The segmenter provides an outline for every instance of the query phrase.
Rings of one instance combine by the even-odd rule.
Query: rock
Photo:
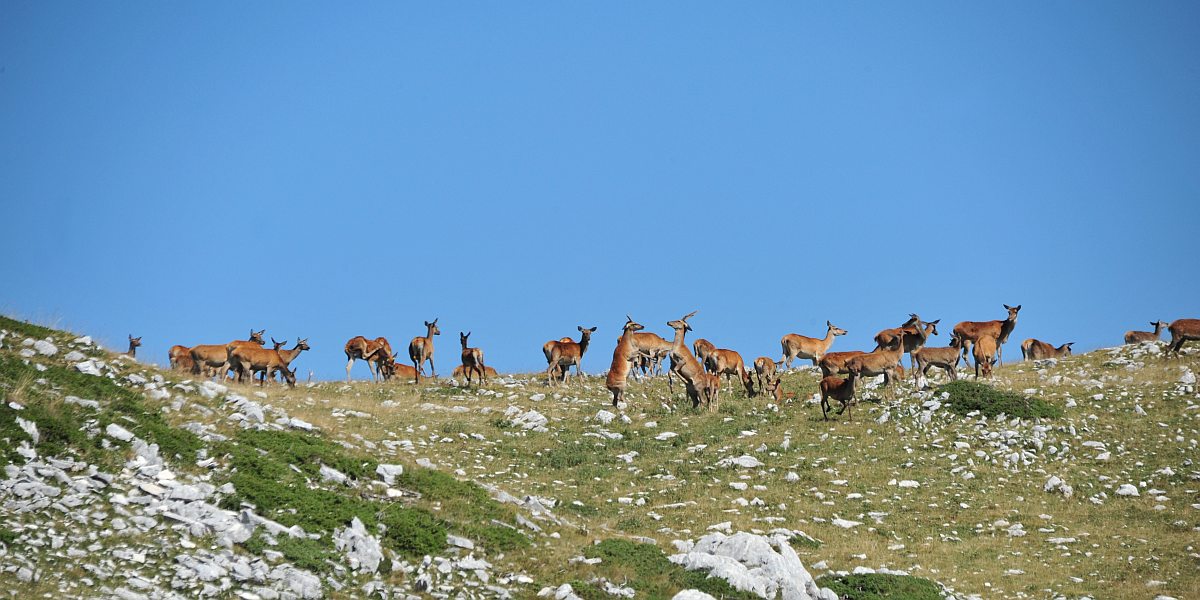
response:
[[[368,533],[364,525],[358,518],[354,517],[349,527],[335,531],[333,538],[336,549],[344,553],[352,570],[373,573],[377,571],[380,563],[384,559],[382,547],[378,539]]]
[[[395,478],[403,474],[403,466],[395,464],[379,464],[375,472],[379,475],[382,481],[388,485],[391,486],[395,484]]]
[[[725,458],[718,461],[717,466],[722,467],[731,467],[754,468],[765,465],[755,457],[748,455],[744,455],[736,458]]]
[[[607,425],[611,423],[616,417],[615,414],[606,410],[600,410],[594,417],[594,419],[602,424]]]
[[[898,482],[898,486],[902,488],[917,488],[921,485],[917,481],[911,480],[903,480]]]
[[[348,476],[333,468],[323,464],[319,468],[319,473],[323,481],[331,481],[348,486],[349,480]]]
[[[121,441],[128,442],[135,438],[134,434],[123,427],[115,423],[111,423],[106,427],[105,431],[107,435]]]
[[[40,437],[36,422],[26,420],[20,417],[16,417],[16,422],[21,429],[31,438],[32,444],[36,446],[40,440]]]
[[[36,340],[33,345],[34,349],[40,354],[47,356],[54,356],[58,351],[57,347],[52,343],[46,340]]]
[[[861,522],[843,519],[836,517],[830,521],[832,524],[839,527],[849,529],[858,526],[862,524]]]
[[[475,547],[474,543],[469,539],[462,537],[449,534],[447,536],[447,543],[452,546],[469,550],[473,550]]]
[[[511,422],[513,426],[523,429],[542,432],[547,431],[545,426],[548,422],[548,418],[534,410],[531,410],[527,412],[518,414]]]
[[[763,598],[781,597],[785,600],[813,600],[822,598],[822,591],[817,585],[783,535],[763,536],[742,532],[730,536],[720,533],[712,533],[701,538],[688,552],[671,556],[670,561],[690,570],[707,570],[710,577],[721,577],[736,589],[754,593]]]
[[[1066,497],[1070,498],[1073,494],[1073,488],[1067,484],[1059,476],[1051,476],[1044,485],[1044,491],[1049,492],[1060,492]]]
[[[1192,385],[1196,384],[1196,377],[1194,373],[1189,370],[1185,370],[1183,374],[1179,379],[1179,383],[1185,385]]]
[[[716,600],[714,597],[702,591],[691,589],[683,590],[672,597],[672,600]]]
[[[76,350],[73,350],[64,356],[64,360],[74,363],[84,360],[88,357],[84,354]]]
[[[94,359],[89,359],[75,364],[75,368],[82,373],[95,376],[100,376],[101,372],[97,363]]]
[[[677,436],[678,434],[674,432],[667,431],[656,435],[654,439],[660,441],[664,441],[669,440]]]
[[[1140,495],[1137,487],[1131,484],[1123,484],[1118,487],[1115,493],[1120,496],[1135,496],[1135,497]]]

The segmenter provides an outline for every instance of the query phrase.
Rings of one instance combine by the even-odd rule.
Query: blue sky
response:
[[[626,313],[663,335],[666,321],[698,308],[694,333],[752,358],[779,355],[783,333],[823,334],[826,319],[851,331],[834,349],[868,348],[874,333],[915,313],[944,323],[1003,318],[1003,303],[1024,305],[1007,356],[1028,336],[1087,349],[1118,343],[1125,330],[1197,314],[1197,270],[1190,228],[1200,218],[1200,4],[1184,2],[924,3],[354,3],[54,3],[0,3],[0,94],[1,312],[86,332],[123,349],[126,333],[144,336],[143,356],[162,364],[169,345],[224,342],[261,327],[277,338],[307,336],[314,349],[296,364],[324,379],[344,376],[343,342],[354,335],[387,336],[398,348],[423,331],[422,321],[440,316],[439,373],[458,364],[458,330],[471,330],[488,363],[503,371],[543,369],[542,342],[598,325],[585,370],[604,371]]]

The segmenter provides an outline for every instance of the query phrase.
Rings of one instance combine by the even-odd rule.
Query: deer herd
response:
[[[797,359],[810,360],[823,376],[818,385],[823,418],[827,419],[834,400],[839,403],[838,416],[850,408],[860,378],[882,376],[884,387],[904,376],[903,355],[908,354],[913,378],[919,386],[931,368],[943,369],[951,380],[958,380],[958,363],[974,364],[976,378],[987,378],[1002,358],[1002,349],[1016,325],[1021,306],[1003,305],[1007,313],[1004,319],[987,321],[962,321],[952,328],[948,347],[926,346],[929,336],[937,336],[939,320],[924,321],[915,313],[899,326],[878,332],[873,350],[829,352],[836,338],[848,332],[827,321],[823,339],[788,333],[781,340],[782,358],[757,357],[749,369],[739,353],[699,338],[688,348],[686,334],[693,330],[689,321],[698,311],[665,323],[674,331],[672,341],[651,332],[628,316],[617,342],[605,382],[615,407],[623,401],[630,379],[663,374],[662,362],[669,361],[665,373],[672,396],[678,379],[693,407],[705,406],[709,411],[717,411],[722,377],[729,386],[735,376],[749,398],[763,394],[781,403],[781,374]],[[290,387],[296,384],[296,370],[289,367],[308,346],[307,339],[300,339],[290,348],[272,338],[273,349],[264,348],[265,330],[251,331],[248,339],[223,343],[170,347],[168,355],[172,369],[239,382],[257,377],[260,386],[279,375]],[[441,333],[436,320],[424,322],[425,336],[415,336],[408,345],[409,365],[400,363],[387,338],[357,336],[345,342],[346,377],[349,382],[354,361],[365,361],[373,382],[409,378],[419,383],[428,362],[430,376],[437,378],[434,362],[434,337]],[[582,360],[598,327],[578,326],[579,340],[566,337],[544,343],[547,385],[567,385],[572,365],[578,378],[583,375]],[[1178,356],[1184,342],[1200,340],[1200,319],[1180,319],[1168,324],[1162,321],[1151,322],[1154,331],[1128,331],[1123,338],[1127,345],[1158,341],[1164,327],[1171,335],[1165,354]],[[467,346],[471,332],[460,332],[461,365],[453,370],[453,377],[484,383],[498,374],[484,363],[483,349]],[[1030,337],[1021,343],[1023,361],[1071,356],[1073,341],[1057,346]],[[142,340],[129,334],[127,355],[134,358]]]

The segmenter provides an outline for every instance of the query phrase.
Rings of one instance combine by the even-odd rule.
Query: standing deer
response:
[[[431,322],[425,321],[424,324],[427,328],[427,335],[423,337],[419,336],[412,339],[408,349],[410,358],[417,371],[416,381],[419,383],[419,377],[424,374],[423,367],[424,362],[428,360],[433,377],[437,377],[433,359],[434,348],[433,341],[433,335],[440,335],[440,330],[437,326],[437,317]]]
[[[736,375],[743,385],[746,391],[747,397],[753,397],[755,393],[751,377],[745,367],[744,362],[740,354],[733,350],[713,348],[707,355],[705,362],[705,367],[708,372],[719,377],[725,375],[727,383],[731,375]]]
[[[263,346],[265,330],[256,332],[252,330],[248,340],[235,340],[226,344],[204,345],[197,345],[189,351],[193,361],[193,373],[200,373],[204,371],[211,371],[221,376],[222,381],[228,380],[229,360],[230,349],[242,346]]]
[[[921,321],[916,314],[910,314],[910,320],[900,327],[881,331],[874,338],[877,344],[876,349],[892,346],[900,341],[901,336],[903,336],[904,352],[910,355],[910,364],[915,370],[915,360],[912,353],[924,346],[929,335],[938,335],[937,326],[941,319],[923,323],[922,327],[915,326]]]
[[[992,337],[997,342],[996,355],[997,360],[1002,359],[1002,346],[1007,340],[1015,326],[1021,305],[1014,307],[1003,304],[1004,308],[1009,312],[1005,320],[1000,320],[981,322],[964,321],[959,323],[953,328],[952,335],[958,338],[962,346],[963,356],[966,360],[967,353],[973,343],[983,336]]]
[[[565,385],[572,364],[576,367],[577,377],[582,378],[581,360],[590,344],[590,337],[596,331],[598,327],[587,328],[576,326],[581,335],[580,340],[576,342],[570,338],[563,338],[557,341],[548,341],[542,348],[548,364],[547,372],[548,386],[556,378],[555,374],[560,374]]]
[[[373,340],[369,340],[363,336],[356,336],[345,342],[344,351],[347,358],[346,373],[347,382],[351,382],[351,368],[356,360],[362,360],[366,362],[374,382],[385,378],[378,370],[384,359],[393,355],[392,348],[386,338],[381,336]]]
[[[673,372],[681,378],[684,382],[687,395],[696,409],[703,402],[707,404],[710,411],[717,411],[719,391],[719,377],[713,374],[707,373],[685,345],[686,332],[693,329],[686,321],[699,311],[694,311],[679,319],[667,323],[675,332],[670,355]]]
[[[1021,345],[1023,360],[1038,360],[1050,358],[1059,358],[1071,355],[1073,342],[1067,343],[1056,348],[1050,344],[1031,338],[1023,341]]]
[[[460,343],[462,348],[461,355],[462,367],[466,377],[467,385],[471,384],[472,373],[477,373],[481,382],[486,385],[486,373],[483,356],[483,351],[479,348],[472,348],[468,347],[468,339],[472,332],[464,334],[460,331]]]
[[[1156,342],[1160,340],[1161,330],[1168,325],[1160,320],[1149,324],[1154,327],[1154,332],[1136,331],[1127,331],[1124,335],[1124,340],[1125,344],[1136,344],[1146,342]]]
[[[768,357],[763,356],[755,359],[753,364],[758,386],[762,391],[767,389],[766,383],[777,373],[778,368],[783,362],[777,362]]]
[[[839,415],[848,410],[852,404],[855,391],[855,381],[859,372],[851,370],[845,379],[835,376],[826,376],[819,382],[823,420],[828,420],[828,413],[831,408],[830,399],[838,400],[842,406],[837,413]],[[848,420],[852,422],[852,411],[848,416]]]
[[[308,345],[306,339],[298,339],[295,346],[289,350],[278,349],[270,350],[251,345],[236,346],[230,352],[230,362],[238,374],[239,383],[247,373],[253,378],[253,373],[257,371],[264,371],[264,377],[260,382],[260,386],[265,384],[267,378],[273,379],[276,373],[282,373],[289,386],[295,386],[295,371],[289,369],[290,363],[294,361],[302,351],[311,349]],[[277,348],[283,345],[275,341]]]
[[[631,359],[634,353],[632,338],[633,333],[645,327],[635,322],[627,314],[627,321],[623,328],[623,332],[614,350],[612,362],[606,378],[606,387],[613,395],[613,406],[617,407],[623,399],[629,372],[631,368]]]
[[[1171,341],[1164,355],[1165,356],[1173,352],[1178,359],[1182,345],[1188,341],[1195,341],[1200,340],[1200,319],[1179,319],[1172,322],[1168,327],[1171,334]]]
[[[193,363],[190,354],[191,348],[186,346],[178,345],[174,345],[169,349],[168,354],[170,367],[175,370],[192,371],[192,367]]]
[[[996,361],[996,353],[998,352],[999,344],[996,338],[986,335],[980,337],[976,340],[972,351],[975,362],[975,366],[976,380],[980,377],[982,371],[982,377],[990,378],[993,365]]]
[[[129,343],[129,347],[125,354],[130,357],[136,357],[136,348],[142,345],[141,342],[142,337],[135,338],[129,333],[128,339]]]
[[[936,367],[946,370],[952,381],[957,380],[957,365],[961,357],[961,348],[957,338],[952,338],[948,347],[922,347],[913,352],[911,356],[914,361],[913,370],[914,380],[919,382],[921,376],[927,379],[929,368]]]
[[[636,361],[643,375],[648,371],[652,375],[659,375],[662,371],[661,366],[663,359],[667,358],[670,354],[672,343],[654,333],[641,331],[634,334],[632,340],[636,355]],[[668,371],[668,383],[671,384],[670,375]]]
[[[833,352],[825,354],[820,360],[818,364],[822,372],[823,378],[836,374],[846,373],[846,366],[848,361],[856,357],[865,355],[867,352],[859,351],[846,351],[842,352]]]
[[[827,320],[827,335],[822,339],[803,336],[796,334],[786,334],[781,340],[783,352],[783,361],[789,371],[792,367],[792,361],[797,358],[804,359],[811,359],[814,366],[818,365],[820,361],[826,354],[837,336],[845,335],[847,331],[837,327]]]
[[[692,346],[695,356],[707,372],[712,372],[707,362],[709,355],[717,349],[714,344],[703,338],[696,339]]]
[[[900,361],[905,346],[904,340],[914,334],[908,331],[902,331],[901,337],[893,341],[894,347],[878,349],[872,352],[852,357],[846,361],[845,368],[847,372],[855,375],[873,377],[879,375],[884,375],[884,385],[889,386],[893,380],[899,380],[902,376]],[[918,319],[915,324],[918,331],[924,331],[924,325]]]

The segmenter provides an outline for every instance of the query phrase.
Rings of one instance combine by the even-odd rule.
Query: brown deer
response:
[[[836,374],[846,373],[846,363],[853,358],[867,354],[863,351],[845,351],[843,352],[833,352],[825,354],[820,360],[818,364],[824,377]]]
[[[1154,327],[1154,332],[1138,331],[1127,331],[1124,335],[1124,340],[1125,344],[1136,344],[1146,342],[1159,342],[1162,329],[1166,327],[1166,323],[1159,320],[1149,324]]]
[[[379,371],[384,381],[389,381],[394,378],[404,380],[417,378],[417,373],[414,367],[396,361],[397,354],[388,355],[380,349]],[[456,371],[461,375],[461,367]]]
[[[635,360],[643,375],[647,372],[651,375],[662,374],[662,361],[670,355],[672,344],[657,334],[643,331],[634,334],[632,341],[636,354]],[[668,371],[669,385],[670,383],[670,375]]]
[[[606,387],[613,395],[613,406],[617,407],[623,399],[629,373],[631,369],[631,359],[635,352],[632,342],[633,333],[645,327],[635,322],[627,314],[627,321],[623,328],[623,332],[614,350],[612,362],[606,378]]]
[[[773,371],[765,376],[765,380],[760,386],[763,393],[774,399],[776,405],[781,404],[782,400],[781,377],[779,373]]]
[[[451,376],[456,379],[465,379],[466,373],[463,366],[462,365],[455,367]],[[492,366],[484,366],[484,372],[488,378],[495,378],[499,376],[498,372]],[[413,368],[406,365],[401,365],[397,365],[407,369]]]
[[[679,376],[684,382],[687,395],[693,404],[693,408],[699,407],[702,402],[707,404],[710,411],[717,411],[719,391],[719,377],[713,374],[707,373],[685,345],[686,332],[693,329],[686,321],[699,311],[694,311],[679,319],[667,323],[675,332],[670,357],[674,374]]]
[[[712,372],[707,363],[709,355],[717,349],[714,344],[703,338],[699,338],[693,342],[692,348],[695,356],[707,372]]]
[[[1164,356],[1173,352],[1178,359],[1182,345],[1188,341],[1195,341],[1200,340],[1200,319],[1179,319],[1172,322],[1167,328],[1171,334],[1171,341]]]
[[[417,370],[416,382],[419,383],[419,377],[424,374],[423,367],[424,362],[428,361],[432,372],[432,376],[436,378],[436,372],[433,360],[434,347],[433,342],[433,336],[440,335],[440,330],[437,326],[438,319],[436,318],[431,322],[425,321],[424,324],[427,328],[427,335],[423,337],[419,336],[412,339],[408,348],[409,356],[414,366]]]
[[[1021,345],[1023,360],[1038,360],[1050,358],[1059,358],[1067,356],[1071,356],[1073,342],[1067,343],[1056,348],[1052,345],[1033,338],[1030,338],[1023,341]]]
[[[914,361],[913,368],[914,381],[922,377],[928,377],[929,368],[937,367],[946,371],[952,381],[957,380],[957,365],[961,357],[961,348],[957,338],[952,338],[949,347],[922,347],[914,351],[911,356]]]
[[[976,379],[980,378],[981,372],[983,377],[987,378],[991,376],[992,368],[996,360],[996,353],[998,352],[999,344],[995,337],[984,335],[976,339],[972,351],[975,362],[975,369]]]
[[[130,357],[136,357],[136,348],[142,345],[141,341],[142,337],[134,338],[130,333],[128,337],[129,345],[128,349],[125,354]]]
[[[910,364],[915,368],[913,356],[914,351],[924,346],[929,335],[938,335],[937,326],[941,319],[923,323],[923,327],[918,327],[914,324],[921,321],[917,314],[910,314],[910,319],[899,328],[887,329],[880,332],[874,338],[877,344],[876,349],[892,346],[899,342],[903,335],[904,352],[910,355]]]
[[[892,381],[902,378],[903,372],[899,359],[903,356],[904,340],[914,334],[908,331],[903,331],[900,338],[894,340],[894,347],[881,348],[869,353],[853,357],[846,361],[845,368],[847,372],[862,376],[874,377],[883,374],[885,387],[890,385]],[[918,320],[915,324],[918,331],[923,331],[924,325]]]
[[[241,382],[244,374],[236,364],[235,364],[231,355],[230,366],[238,382]],[[272,337],[271,339],[273,346],[272,350],[277,352],[283,349],[286,344],[286,339],[281,342],[276,340]],[[253,371],[251,378],[252,382],[256,375],[261,375],[262,379],[266,377],[266,373],[265,369],[258,369]]]
[[[747,397],[751,397],[755,395],[752,379],[745,367],[744,362],[740,354],[733,350],[713,348],[707,355],[705,361],[705,367],[708,372],[718,376],[724,375],[728,382],[730,375],[736,375],[743,385],[746,391]]]
[[[192,363],[190,353],[191,348],[186,346],[178,345],[174,345],[168,350],[168,355],[170,367],[175,370],[182,370],[190,372],[192,369]],[[183,362],[186,357],[186,368]]]
[[[486,385],[486,373],[483,355],[483,351],[479,348],[472,348],[468,347],[468,339],[472,332],[464,334],[460,331],[460,343],[462,348],[461,355],[462,366],[466,376],[467,385],[471,384],[472,373],[477,373],[481,382]]]
[[[823,338],[814,338],[793,334],[786,334],[781,340],[783,352],[783,361],[787,369],[791,370],[793,359],[811,359],[814,366],[818,365],[820,361],[826,354],[833,343],[836,336],[846,335],[847,331],[837,327],[827,320],[827,335]]]
[[[983,336],[992,337],[997,343],[997,349],[996,356],[997,360],[1002,359],[1002,347],[1015,327],[1017,319],[1017,314],[1021,308],[1021,304],[1014,307],[1004,304],[1004,308],[1009,312],[1005,320],[1000,320],[980,322],[964,321],[957,324],[952,331],[952,335],[960,340],[963,350],[963,356],[965,360],[968,351],[973,343]]]
[[[857,371],[851,370],[845,379],[835,376],[826,376],[820,381],[819,386],[823,419],[828,421],[828,413],[831,408],[830,399],[834,399],[840,402],[841,406],[836,414],[840,415],[851,408],[855,392],[855,382],[858,375]],[[852,422],[852,411],[848,416],[848,420]]]
[[[777,373],[778,367],[782,365],[782,362],[777,362],[768,357],[762,356],[755,359],[753,364],[756,378],[759,389],[763,390],[767,389],[766,383]]]
[[[348,340],[344,346],[344,352],[347,358],[346,373],[346,381],[351,382],[351,368],[356,360],[362,360],[366,362],[372,377],[372,381],[383,379],[382,374],[377,371],[384,358],[393,356],[392,348],[386,338],[381,336],[371,340],[359,335]]]
[[[298,339],[295,346],[288,350],[270,350],[253,346],[236,346],[230,352],[229,360],[234,369],[238,372],[239,383],[247,373],[253,378],[253,372],[262,371],[266,374],[259,384],[264,385],[266,379],[273,378],[276,373],[282,373],[289,386],[294,386],[295,382],[294,371],[289,369],[290,363],[294,361],[302,351],[311,349],[308,345],[306,339]]]
[[[223,382],[228,379],[230,347],[251,346],[263,346],[265,330],[256,332],[252,330],[248,340],[235,340],[225,344],[201,345],[193,346],[189,352],[193,361],[193,373],[206,373],[211,372],[215,375],[220,375]]]
[[[590,344],[590,337],[596,331],[598,327],[587,328],[576,326],[581,335],[579,342],[577,342],[568,337],[555,341],[548,341],[542,348],[548,364],[547,374],[548,385],[560,375],[565,385],[572,364],[576,367],[577,377],[582,377],[581,362],[584,355]]]

